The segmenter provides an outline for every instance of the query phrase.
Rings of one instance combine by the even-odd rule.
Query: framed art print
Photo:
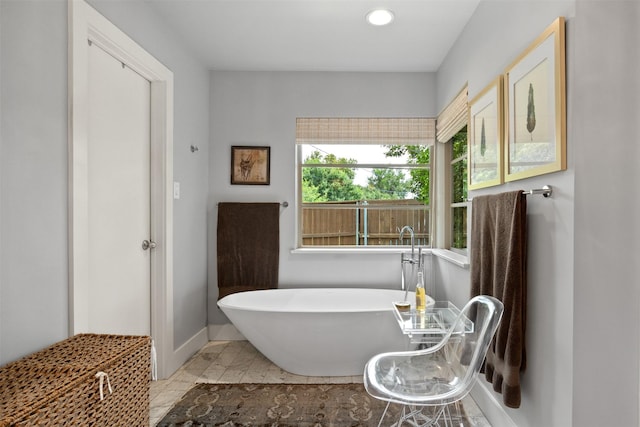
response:
[[[565,21],[561,16],[539,36],[505,72],[506,128],[506,136],[507,140],[504,165],[505,170],[504,177],[506,182],[566,169],[566,105],[565,82]]]
[[[469,104],[468,137],[468,186],[470,190],[502,184],[503,130],[503,111],[502,107],[503,99],[503,78],[499,76],[477,95]]]
[[[238,184],[251,185],[270,185],[270,147],[266,146],[231,146],[231,184],[238,185]]]

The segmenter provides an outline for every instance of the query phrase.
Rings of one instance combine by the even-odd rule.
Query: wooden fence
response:
[[[429,207],[414,200],[377,200],[365,202],[358,201],[340,202],[328,204],[304,203],[302,210],[302,246],[381,246],[406,245],[410,244],[410,234],[406,232],[401,243],[399,239],[399,230],[407,224],[414,228],[415,243],[426,246],[430,245],[429,221]]]

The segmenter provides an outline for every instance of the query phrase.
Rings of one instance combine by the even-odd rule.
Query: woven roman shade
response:
[[[435,141],[435,119],[431,118],[296,118],[296,144],[368,144],[391,145],[432,145]]]
[[[444,143],[448,142],[451,138],[467,124],[468,116],[468,101],[467,97],[468,93],[468,89],[466,85],[461,91],[440,114],[437,119],[437,127],[436,125],[437,140]]]

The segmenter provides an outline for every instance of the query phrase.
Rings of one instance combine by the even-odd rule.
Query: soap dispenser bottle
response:
[[[424,284],[423,271],[419,270],[417,274],[417,282],[415,291],[416,303],[415,307],[418,312],[424,312],[426,308],[426,294]]]

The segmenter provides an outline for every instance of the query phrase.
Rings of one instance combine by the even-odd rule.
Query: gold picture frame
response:
[[[504,129],[503,122],[503,76],[498,76],[473,99],[469,105],[468,134],[468,189],[473,190],[503,184],[503,170],[502,166],[503,156],[503,133]]]
[[[270,147],[266,146],[231,146],[231,184],[236,185],[270,185]]]
[[[505,70],[505,78],[506,144],[504,154],[504,180],[507,182],[558,171],[566,169],[566,123],[565,62],[565,21],[563,17],[559,17]]]

